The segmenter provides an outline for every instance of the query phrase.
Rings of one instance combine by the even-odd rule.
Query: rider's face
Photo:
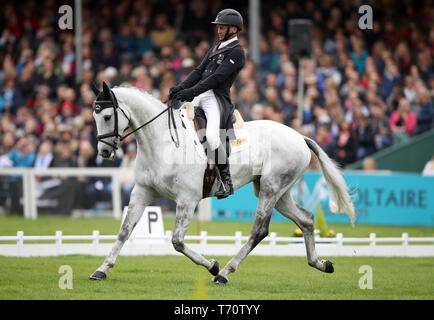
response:
[[[217,28],[217,32],[219,40],[220,41],[222,41],[225,36],[227,31],[229,27],[226,25],[219,25],[218,23]]]

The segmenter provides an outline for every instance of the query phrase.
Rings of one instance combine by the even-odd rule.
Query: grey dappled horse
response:
[[[213,276],[214,283],[226,283],[228,274],[236,271],[240,264],[261,240],[267,236],[273,208],[296,223],[304,233],[308,264],[323,272],[332,273],[334,269],[331,261],[319,259],[315,250],[314,227],[314,215],[297,205],[291,197],[290,190],[309,165],[312,151],[319,160],[319,164],[331,194],[330,207],[333,212],[347,212],[353,224],[355,218],[354,207],[345,182],[337,166],[314,141],[301,135],[291,128],[273,121],[263,120],[246,122],[243,128],[248,132],[248,147],[235,154],[231,154],[230,162],[234,191],[253,181],[254,194],[259,198],[253,226],[248,240],[221,271],[217,261],[207,259],[184,244],[184,238],[197,205],[202,198],[203,175],[208,161],[196,152],[191,137],[185,134],[178,111],[174,112],[174,119],[179,135],[179,145],[174,144],[172,140],[174,133],[173,121],[170,131],[168,126],[170,113],[164,111],[167,106],[147,93],[134,87],[116,87],[111,90],[103,82],[103,91],[99,92],[94,104],[94,113],[98,134],[98,151],[104,158],[111,158],[126,127],[140,130],[134,132],[138,145],[138,149],[134,171],[135,177],[135,186],[132,191],[127,216],[122,225],[116,241],[104,262],[89,278],[94,279],[104,279],[108,269],[113,267],[124,243],[141,217],[145,207],[160,197],[167,197],[176,202],[176,216],[172,241],[174,248],[192,260],[196,264],[204,266]],[[211,191],[211,197],[218,189],[217,181]],[[235,158],[244,160],[235,162]]]

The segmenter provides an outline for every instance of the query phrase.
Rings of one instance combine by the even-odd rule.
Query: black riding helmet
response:
[[[243,19],[240,13],[237,11],[233,9],[224,9],[218,13],[215,19],[212,23],[213,24],[217,24],[224,25],[233,26],[237,27],[237,31],[238,32],[229,34],[229,27],[223,40],[226,40],[231,36],[237,33],[242,30],[243,26]]]

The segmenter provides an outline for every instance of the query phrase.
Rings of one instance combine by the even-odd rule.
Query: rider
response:
[[[222,140],[219,135],[221,124],[226,130],[232,126],[231,118],[233,110],[230,95],[230,88],[245,62],[244,51],[237,38],[237,33],[243,28],[243,18],[238,11],[231,9],[224,9],[218,13],[212,24],[217,25],[217,31],[219,42],[207,52],[199,66],[195,68],[181,84],[170,89],[169,100],[193,101],[193,105],[201,107],[206,115],[207,121],[206,134],[208,145],[207,155],[213,161],[214,156],[219,159],[216,163],[222,179],[222,184],[216,194],[217,198],[222,199],[234,193],[229,168],[229,153],[225,149],[226,139]]]

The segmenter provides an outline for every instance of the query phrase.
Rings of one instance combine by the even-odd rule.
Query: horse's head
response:
[[[103,82],[103,90],[100,92],[97,88],[93,88],[96,98],[93,104],[93,116],[96,122],[98,146],[98,153],[104,158],[112,159],[115,155],[115,151],[118,147],[118,144],[122,137],[122,134],[128,126],[129,120],[123,109],[119,105],[115,95],[105,82]]]

